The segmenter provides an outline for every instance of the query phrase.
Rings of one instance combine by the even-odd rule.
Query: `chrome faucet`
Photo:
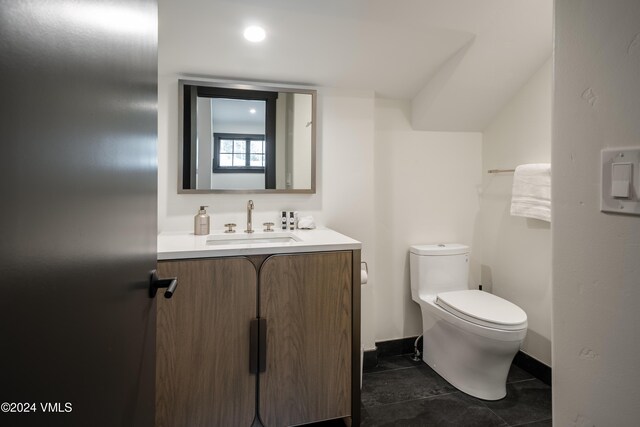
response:
[[[252,211],[254,208],[254,204],[252,200],[249,200],[247,204],[247,228],[244,233],[253,233],[254,231],[252,228]]]

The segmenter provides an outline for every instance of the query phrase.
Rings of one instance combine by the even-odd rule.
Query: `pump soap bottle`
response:
[[[194,219],[194,235],[208,235],[210,232],[210,218],[206,211],[207,206],[200,206],[200,210]]]

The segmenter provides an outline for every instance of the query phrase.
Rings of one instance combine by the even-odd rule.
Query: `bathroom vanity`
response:
[[[297,230],[285,233],[216,233],[206,236],[183,233],[164,233],[158,236],[158,272],[161,277],[178,277],[178,286],[172,299],[157,298],[156,426],[252,426],[258,420],[266,427],[290,426],[342,417],[359,426],[360,416],[360,243],[331,230],[315,230]]]

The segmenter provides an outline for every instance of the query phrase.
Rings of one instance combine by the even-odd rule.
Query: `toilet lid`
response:
[[[438,256],[468,254],[470,250],[469,246],[453,243],[455,244],[442,244],[420,245],[414,245],[410,247],[410,252],[417,255]]]
[[[493,328],[507,330],[517,330],[525,328],[527,324],[527,315],[520,307],[495,295],[485,292],[477,290],[462,290],[439,293],[435,302],[438,306],[455,315],[476,324]]]

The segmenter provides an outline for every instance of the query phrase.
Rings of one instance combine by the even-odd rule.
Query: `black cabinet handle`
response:
[[[160,279],[158,278],[157,271],[153,270],[150,276],[150,283],[149,294],[150,298],[155,298],[158,288],[167,288],[163,296],[168,299],[172,297],[177,287],[177,278],[173,277],[174,278]]]
[[[266,371],[266,366],[267,336],[267,319],[263,318],[259,319],[259,328],[258,345],[259,349],[258,356],[258,372],[262,373]]]
[[[267,325],[265,317],[250,320],[250,349],[249,354],[250,358],[249,362],[250,368],[250,373],[253,374],[261,373],[266,371],[266,337]]]
[[[250,324],[250,339],[249,362],[249,370],[251,374],[258,374],[258,358],[259,346],[258,342],[259,330],[259,319],[251,319]]]

